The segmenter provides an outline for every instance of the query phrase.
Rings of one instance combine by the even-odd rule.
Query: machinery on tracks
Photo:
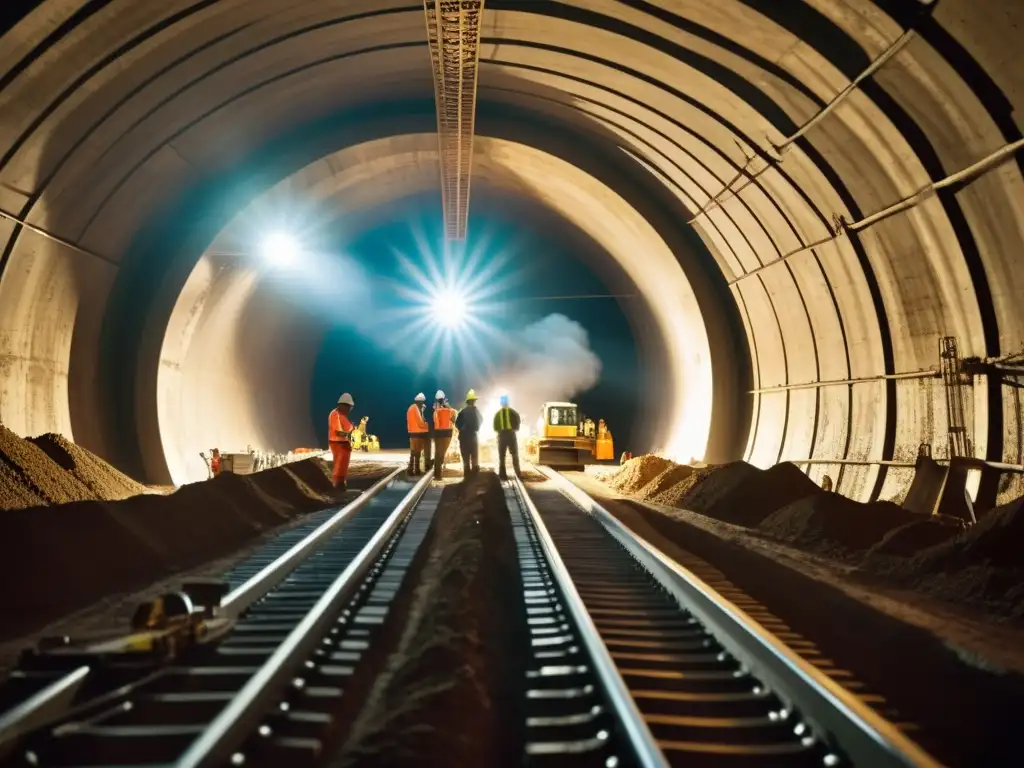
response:
[[[542,405],[537,438],[537,464],[559,469],[582,469],[584,465],[600,461],[614,461],[614,448],[610,431],[602,419],[597,428],[591,419],[581,417],[578,406],[570,402],[547,402]]]

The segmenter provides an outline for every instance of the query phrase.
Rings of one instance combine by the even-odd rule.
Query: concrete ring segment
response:
[[[1024,6],[1013,0],[992,0],[982,12],[968,0],[809,0],[786,4],[746,0],[650,2],[488,0],[482,34],[476,157],[484,182],[502,195],[534,198],[598,244],[647,298],[646,318],[665,336],[660,364],[668,371],[663,432],[651,431],[651,445],[765,466],[790,459],[855,499],[894,498],[905,492],[920,445],[945,458],[961,421],[973,456],[1018,467],[1023,461],[1018,357],[1023,345],[1024,182],[1021,155],[1024,55],[1013,36],[1024,24]],[[0,417],[21,434],[60,431],[135,473],[159,481],[177,473],[162,423],[173,416],[161,404],[161,353],[188,357],[187,350],[164,348],[180,302],[196,301],[211,242],[247,204],[278,183],[340,153],[363,153],[335,177],[357,178],[382,161],[408,164],[409,190],[396,173],[378,201],[343,185],[321,193],[336,202],[371,208],[428,184],[437,151],[429,148],[433,96],[422,4],[364,0],[295,4],[277,0],[168,0],[157,7],[125,1],[44,0],[14,13],[0,43]],[[954,337],[960,358],[977,361],[972,377],[959,382],[964,406],[951,409],[940,370],[939,339]],[[223,285],[223,317],[242,318],[258,303],[258,285]],[[1006,473],[974,488],[993,502],[1021,492],[1021,474]],[[581,184],[595,204],[568,207],[566,195]],[[400,137],[414,148],[404,153],[378,143]],[[604,220],[619,204],[624,218]],[[302,430],[284,423],[263,430]]]

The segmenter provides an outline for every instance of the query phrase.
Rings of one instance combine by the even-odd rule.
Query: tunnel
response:
[[[919,452],[950,459],[955,434],[979,465],[970,492],[989,505],[1021,494],[1022,438],[1019,378],[1024,347],[1024,193],[1020,102],[1024,99],[1023,6],[1014,0],[993,0],[982,9],[966,0],[745,0],[654,2],[488,0],[482,26],[472,200],[507,211],[554,242],[579,250],[610,290],[639,297],[622,304],[639,351],[637,448],[715,463],[742,459],[762,468],[787,460],[858,501],[894,498],[907,490]],[[61,432],[139,478],[158,483],[193,480],[195,455],[214,439],[284,448],[316,438],[308,385],[326,329],[281,300],[256,270],[236,262],[254,212],[290,196],[354,238],[437,188],[439,166],[433,88],[422,5],[385,1],[169,0],[156,6],[120,0],[46,0],[12,4],[0,21],[0,421],[21,435]],[[970,377],[942,375],[951,355],[969,364]]]

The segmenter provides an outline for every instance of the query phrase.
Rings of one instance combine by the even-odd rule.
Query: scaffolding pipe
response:
[[[766,160],[765,167],[750,176],[749,181],[733,193],[737,195],[758,177],[774,165],[782,162],[784,155],[791,145],[838,107],[850,94],[859,89],[861,83],[871,76],[889,61],[892,57],[906,46],[917,34],[911,29],[906,31],[895,41],[845,88],[834,96],[831,100],[795,132],[778,145],[768,140],[779,157]],[[723,195],[731,190],[732,185],[743,176],[752,163],[762,155],[755,153],[740,168],[735,176],[688,221],[692,224],[698,218],[720,203]]]
[[[855,222],[845,222],[841,217],[837,217],[839,224],[836,228],[836,232],[831,236],[801,247],[729,281],[729,285],[733,285],[770,267],[784,262],[793,256],[837,240],[848,231],[858,232],[895,214],[911,208],[928,199],[940,190],[955,185],[962,184],[966,186],[1003,163],[1024,147],[1024,139],[1019,139],[1004,146],[971,165],[940,180],[927,185],[911,195],[879,211]]]
[[[860,466],[881,466],[912,469],[916,467],[916,463],[889,460],[827,459],[784,459],[781,461],[799,465],[829,465],[834,464]],[[1024,472],[1024,465],[1012,464],[958,456],[972,469],[979,469],[988,468],[1003,471],[1020,473]],[[946,458],[933,459],[937,464],[950,464],[950,459]]]
[[[831,386],[851,385],[861,383],[868,383],[889,380],[900,380],[915,379],[938,378],[939,372],[932,370],[915,371],[890,374],[882,374],[874,376],[831,380],[774,386],[748,390],[748,394],[763,394],[796,390],[821,388]]]

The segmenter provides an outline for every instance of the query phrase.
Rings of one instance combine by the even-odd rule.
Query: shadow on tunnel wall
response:
[[[372,106],[331,116],[288,133],[251,154],[228,174],[204,180],[165,204],[136,234],[119,272],[102,326],[100,368],[103,420],[111,426],[111,458],[123,471],[155,481],[165,481],[155,401],[157,371],[163,334],[177,295],[197,260],[227,222],[255,196],[310,162],[350,145],[390,135],[434,131],[436,118],[432,99]],[[750,421],[750,355],[736,306],[713,257],[687,223],[688,213],[667,189],[618,149],[614,135],[591,121],[572,129],[552,118],[522,109],[496,105],[483,98],[478,107],[477,133],[529,144],[564,159],[613,189],[641,214],[674,252],[695,293],[709,335],[714,385],[712,432],[706,455],[711,462],[739,458],[746,444]]]

